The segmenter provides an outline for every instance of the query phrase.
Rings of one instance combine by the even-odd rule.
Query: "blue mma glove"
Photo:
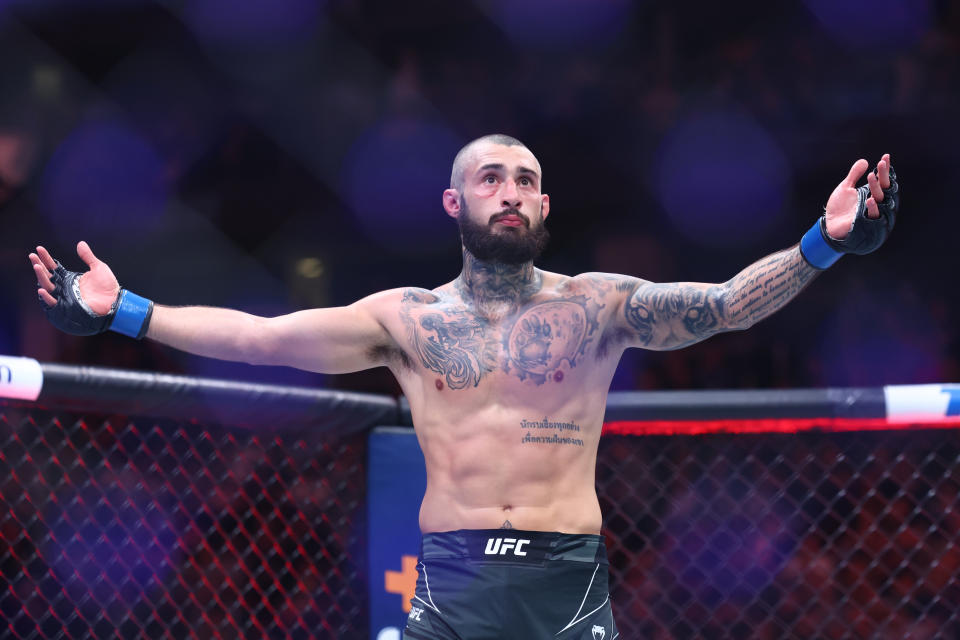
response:
[[[876,203],[880,214],[877,219],[868,218],[866,203],[871,194],[868,185],[857,187],[858,196],[857,211],[850,231],[844,239],[840,240],[833,238],[827,232],[825,215],[821,217],[802,238],[800,245],[802,255],[811,265],[819,269],[825,269],[830,266],[846,253],[863,255],[874,251],[882,245],[893,228],[900,203],[899,190],[895,172],[892,166],[889,168],[890,186],[883,190],[884,200]],[[875,176],[878,170],[874,169]]]
[[[40,303],[48,320],[57,328],[71,335],[86,336],[97,334],[111,330],[140,340],[146,333],[153,308],[153,302],[122,288],[107,315],[98,315],[84,302],[79,289],[79,277],[83,274],[66,270],[58,260],[56,268],[50,278],[54,286],[53,297],[57,299],[57,304],[49,308],[40,298]]]

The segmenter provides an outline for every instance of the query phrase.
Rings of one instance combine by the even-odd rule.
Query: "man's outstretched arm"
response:
[[[656,350],[669,350],[683,348],[721,332],[747,328],[781,308],[802,290],[819,272],[802,257],[798,246],[768,256],[749,266],[726,283],[712,284],[690,282],[658,283],[636,280],[625,301],[620,322],[631,337],[628,345]]]
[[[793,298],[814,278],[844,253],[868,253],[879,247],[892,229],[899,200],[899,189],[887,154],[877,165],[876,172],[868,175],[868,184],[857,189],[856,184],[868,167],[866,160],[858,160],[830,196],[825,214],[804,237],[800,244],[760,259],[723,284],[685,283],[654,283],[633,279],[624,282],[622,288],[628,292],[618,324],[628,334],[628,345],[657,350],[679,349],[721,332],[745,329],[780,309]]]
[[[76,251],[90,269],[82,274],[66,271],[42,246],[29,256],[37,278],[39,298],[48,317],[58,328],[77,335],[90,335],[110,329],[136,337],[147,337],[177,349],[207,357],[258,364],[284,365],[324,373],[342,373],[385,365],[394,340],[377,318],[383,307],[399,296],[399,292],[384,292],[367,297],[349,306],[301,311],[273,318],[265,318],[230,309],[197,306],[181,307],[162,306],[132,295],[125,297],[109,267],[97,258],[85,242],[80,242]]]

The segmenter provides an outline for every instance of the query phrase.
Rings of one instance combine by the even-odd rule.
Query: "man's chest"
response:
[[[421,373],[432,372],[450,389],[466,389],[498,382],[515,385],[518,380],[535,385],[560,381],[596,357],[609,311],[604,300],[584,295],[541,295],[521,306],[497,313],[483,313],[459,300],[445,300],[429,295],[423,296],[411,295],[403,304],[398,318],[403,331],[401,343]]]

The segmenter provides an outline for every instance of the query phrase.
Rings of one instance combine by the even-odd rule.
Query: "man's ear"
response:
[[[542,219],[546,219],[549,214],[550,208],[550,199],[548,194],[542,194],[541,199],[541,211]]]
[[[460,201],[460,194],[458,190],[450,188],[445,190],[443,193],[442,198],[443,207],[450,217],[458,218],[461,210]]]

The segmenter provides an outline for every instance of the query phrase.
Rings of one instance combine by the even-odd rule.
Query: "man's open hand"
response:
[[[120,291],[118,282],[109,266],[96,257],[86,242],[80,241],[77,247],[77,254],[90,269],[79,277],[78,284],[83,301],[98,315],[106,315],[110,310]],[[38,295],[41,301],[49,307],[56,306],[55,287],[51,278],[58,264],[44,247],[38,246],[35,253],[30,253],[29,257],[36,275],[38,286]]]
[[[835,239],[842,240],[849,234],[857,212],[858,202],[857,184],[869,167],[867,159],[860,159],[853,164],[847,176],[832,192],[826,206],[826,225],[828,234]],[[870,194],[866,201],[867,217],[871,219],[878,219],[880,215],[877,203],[884,200],[883,189],[889,189],[891,185],[890,176],[890,154],[885,154],[877,165],[876,173],[870,172],[867,176]]]

